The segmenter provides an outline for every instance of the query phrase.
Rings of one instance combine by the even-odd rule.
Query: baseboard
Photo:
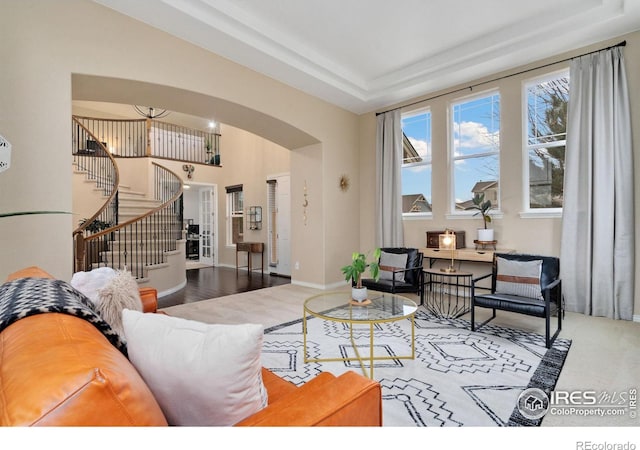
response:
[[[326,285],[311,283],[304,282],[292,279],[291,284],[315,289],[324,290],[330,290],[343,288],[348,285],[344,282],[339,282]]]
[[[635,322],[640,322],[640,315],[633,315],[632,319],[634,323]]]
[[[158,293],[158,298],[162,298],[163,297],[174,293],[184,288],[187,284],[186,278],[183,282],[178,285],[171,288]]]

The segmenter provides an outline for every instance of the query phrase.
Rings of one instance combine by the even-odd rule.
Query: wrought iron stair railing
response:
[[[152,119],[109,119],[73,116],[80,123],[94,134],[115,157],[129,158],[134,157],[149,157],[220,166],[220,152],[219,148],[220,134],[213,132],[207,132]]]
[[[114,225],[118,223],[118,191],[120,180],[118,167],[114,159],[104,144],[97,139],[86,127],[75,118],[72,118],[72,149],[73,163],[79,171],[85,172],[88,180],[94,181],[96,186],[101,190],[106,199],[91,217],[82,219],[80,225],[73,231],[74,253],[74,272],[84,270],[84,242],[88,237]]]
[[[82,244],[83,252],[83,270],[90,270],[96,267],[110,267],[116,270],[129,270],[137,280],[147,278],[147,268],[166,263],[166,253],[177,250],[177,240],[182,239],[183,219],[183,193],[182,182],[179,175],[153,161],[154,181],[154,198],[162,204],[139,217],[84,237]]]

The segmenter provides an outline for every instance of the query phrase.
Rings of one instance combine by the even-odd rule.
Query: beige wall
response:
[[[64,0],[53,2],[11,0],[0,3],[0,59],[4,62],[0,75],[0,133],[12,143],[14,151],[12,168],[0,176],[0,211],[55,209],[71,212],[72,206],[70,118],[72,108],[72,92],[80,100],[113,101],[121,103],[152,104],[155,98],[168,104],[153,105],[204,117],[213,114],[215,119],[260,135],[290,150],[292,192],[299,194],[306,179],[315,198],[308,208],[308,217],[313,217],[314,239],[305,239],[310,224],[303,226],[300,201],[292,202],[292,261],[299,261],[300,269],[292,273],[293,281],[326,285],[340,280],[339,265],[348,258],[359,237],[359,215],[354,194],[342,195],[337,191],[337,180],[343,171],[358,180],[358,117],[350,113],[86,0]],[[9,217],[0,221],[0,247],[4,250],[0,266],[0,278],[21,267],[37,264],[62,279],[70,279],[72,268],[71,215]],[[247,204],[265,201],[260,194],[248,193]],[[29,240],[18,240],[14,237],[28,232]],[[315,164],[305,165],[310,157]]]
[[[565,62],[482,85],[473,92],[496,88],[501,92],[501,154],[500,161],[501,183],[501,209],[503,216],[492,223],[500,247],[519,251],[560,256],[562,218],[521,218],[520,214],[523,210],[523,187],[522,178],[523,156],[521,91],[524,80],[568,67],[569,62]],[[426,230],[441,230],[446,227],[466,231],[467,246],[472,246],[476,235],[476,228],[483,226],[480,218],[447,220],[445,216],[448,212],[447,117],[448,106],[451,101],[470,93],[466,91],[445,95],[436,99],[421,102],[419,97],[404,104],[419,102],[405,110],[429,105],[432,115],[433,183],[432,189],[433,217],[429,219],[404,220],[405,246],[426,247]],[[537,67],[611,45],[626,39],[625,57],[630,94],[633,134],[635,144],[635,199],[640,200],[640,124],[637,119],[640,102],[640,31],[568,54],[515,69],[510,74]],[[375,176],[375,136],[376,120],[374,112],[360,117],[361,145],[361,201],[360,220],[362,226],[361,247],[370,248],[374,246],[375,235],[373,226],[375,207],[373,194],[366,187]],[[487,78],[423,97],[434,97],[476,83],[501,77],[510,73],[500,73]],[[640,315],[640,282],[636,282],[634,299],[636,316]],[[640,240],[636,237],[636,280],[640,280]],[[487,272],[486,266],[469,264],[462,266],[477,273]],[[640,223],[640,208],[635,208],[636,223]]]

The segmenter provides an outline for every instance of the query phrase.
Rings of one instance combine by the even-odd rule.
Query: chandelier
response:
[[[142,107],[135,105],[132,106],[136,111],[140,115],[149,119],[157,119],[165,117],[171,113],[165,109],[158,109],[151,107]]]

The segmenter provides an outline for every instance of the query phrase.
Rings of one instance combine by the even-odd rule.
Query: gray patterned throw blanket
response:
[[[51,312],[63,313],[78,317],[91,323],[117,348],[127,357],[126,344],[107,322],[105,322],[93,308],[91,301],[84,295],[67,283],[61,280],[42,278],[20,278],[0,285],[0,332],[10,325],[18,320],[32,315]]]

